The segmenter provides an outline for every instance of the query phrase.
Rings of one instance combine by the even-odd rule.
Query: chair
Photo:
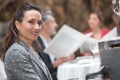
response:
[[[119,71],[120,65],[120,61],[119,63],[120,59],[120,39],[116,39],[116,40],[105,41],[103,42],[99,42],[99,49],[101,56],[101,61],[102,65],[104,65],[108,66],[109,70],[109,76],[111,80],[120,80],[120,69]]]
[[[110,80],[109,73],[109,68],[106,66],[104,66],[99,72],[93,73],[86,75],[86,80]]]

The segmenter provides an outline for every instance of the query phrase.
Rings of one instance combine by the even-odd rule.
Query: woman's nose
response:
[[[42,30],[42,23],[41,25],[37,24],[35,25],[35,29],[39,29]]]

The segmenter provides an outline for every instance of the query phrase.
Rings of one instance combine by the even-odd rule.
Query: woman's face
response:
[[[99,28],[100,23],[100,19],[98,17],[95,13],[93,13],[89,15],[88,24],[91,29],[94,29]]]
[[[40,13],[41,12],[39,12],[36,10],[29,10],[25,12],[24,15],[22,22],[18,22],[17,20],[16,25],[16,26],[19,32],[19,38],[26,41],[35,41],[37,38],[41,29],[42,29],[42,17]]]

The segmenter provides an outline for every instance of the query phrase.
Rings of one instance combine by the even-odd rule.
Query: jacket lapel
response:
[[[38,36],[38,40],[41,46],[42,50],[45,49],[45,46],[40,36]]]
[[[44,74],[48,78],[48,80],[53,80],[51,79],[51,76],[45,64],[43,63],[42,59],[39,57],[39,55],[37,55],[37,57],[34,55],[35,54],[30,51],[30,55],[34,62],[38,65],[38,66]],[[38,57],[38,58],[37,57]],[[43,66],[44,65],[44,66]]]
[[[30,56],[33,60],[38,66],[46,77],[47,78],[49,79],[47,80],[52,80],[51,76],[47,68],[46,67],[46,66],[43,67],[42,65],[45,63],[42,64],[41,62],[43,62],[41,58],[38,56],[38,58],[36,57],[32,51],[31,52],[29,48],[28,50],[28,48],[25,44],[24,42],[20,41],[19,44],[25,48],[30,54],[29,53]],[[47,70],[44,69],[45,67],[46,69]],[[48,72],[48,76],[47,74]],[[40,61],[40,60],[41,60],[42,61]]]

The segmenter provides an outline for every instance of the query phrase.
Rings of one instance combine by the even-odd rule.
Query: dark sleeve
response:
[[[45,46],[42,39],[40,38],[42,37],[38,37],[38,41],[39,41],[41,47],[40,50],[39,55],[42,59],[44,63],[45,63],[49,70],[51,74],[52,74],[54,70],[53,67],[51,60],[48,54],[44,53]]]
[[[56,76],[57,74],[57,69],[56,68],[54,69],[50,58],[48,54],[44,53],[43,51],[45,48],[44,44],[41,38],[39,37],[38,36],[38,40],[41,46],[40,50],[39,55],[42,59],[44,63],[45,63],[49,70],[52,76],[53,80],[57,80]]]
[[[48,54],[41,52],[39,54],[43,61],[46,65],[48,68],[51,74],[52,72],[53,74],[54,69],[52,63]]]
[[[45,63],[49,70],[53,79],[53,80],[57,80],[57,68],[53,68],[52,62],[51,61],[49,55],[45,53],[41,53],[41,55],[39,52],[41,59],[42,57],[43,62]]]

